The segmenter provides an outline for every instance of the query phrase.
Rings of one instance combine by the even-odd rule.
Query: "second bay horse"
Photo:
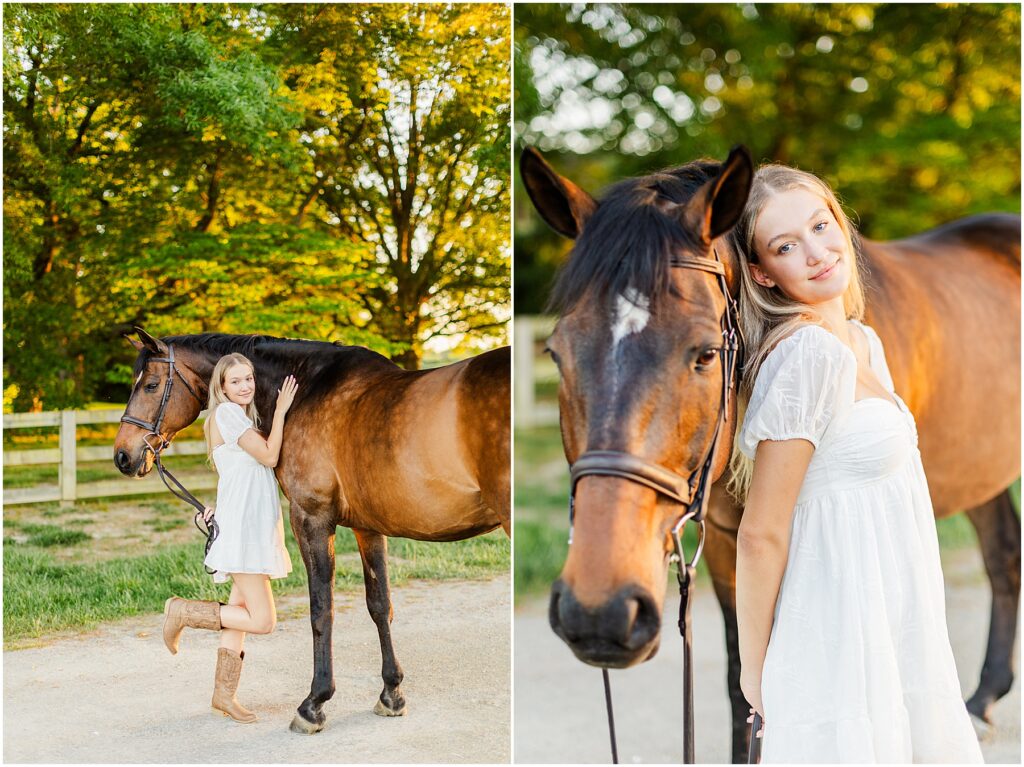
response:
[[[169,443],[177,432],[194,422],[206,405],[213,366],[223,355],[237,351],[253,362],[257,384],[255,402],[264,424],[272,421],[278,388],[286,375],[294,374],[300,387],[285,424],[276,476],[290,504],[290,522],[308,574],[315,671],[309,696],[301,703],[290,729],[311,735],[324,727],[323,706],[335,692],[332,651],[336,527],[353,529],[362,559],[368,610],[379,632],[384,687],[374,710],[380,715],[399,716],[407,705],[400,686],[404,676],[389,634],[392,612],[388,581],[387,537],[395,536],[427,541],[457,541],[502,527],[509,534],[511,517],[510,466],[510,355],[507,347],[436,369],[408,372],[369,349],[321,342],[240,335],[208,334],[155,338],[139,329],[138,340],[129,339],[138,351],[134,372],[136,383],[125,414],[145,422],[163,421],[156,429],[161,439]],[[148,429],[123,422],[115,440],[114,463],[126,476],[143,476],[153,468]],[[167,378],[179,376],[188,383],[171,389],[162,420],[156,417]],[[166,360],[172,347],[176,371],[171,374]]]
[[[521,175],[534,207],[551,227],[576,243],[554,287],[553,301],[561,314],[548,346],[560,370],[559,398],[563,444],[570,465],[587,450],[627,453],[686,477],[697,467],[713,437],[722,389],[720,322],[727,303],[714,273],[670,267],[673,259],[721,259],[729,292],[737,297],[739,260],[727,236],[745,205],[754,168],[747,150],[737,147],[725,162],[701,161],[616,183],[598,200],[557,172],[532,148],[522,154]],[[993,595],[988,644],[979,686],[966,705],[982,729],[991,705],[1011,689],[1020,586],[1021,529],[1008,489],[1020,473],[1020,288],[1020,216],[988,214],[968,217],[906,239],[888,242],[861,240],[866,277],[867,321],[882,338],[895,386],[917,419],[920,449],[937,518],[965,511],[977,532]],[[585,663],[622,668],[649,659],[658,648],[671,542],[667,534],[680,513],[678,505],[653,489],[618,476],[584,476],[576,487],[574,536],[561,576],[552,589],[551,626]],[[745,762],[748,706],[741,693],[735,605],[736,535],[743,510],[724,489],[736,418],[731,417],[714,454],[704,555],[725,617],[734,761]],[[735,414],[735,390],[726,399]]]

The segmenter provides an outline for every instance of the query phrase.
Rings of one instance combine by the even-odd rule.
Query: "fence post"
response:
[[[70,507],[76,499],[77,469],[76,438],[76,414],[74,410],[63,410],[61,415],[59,441],[60,445],[61,461],[59,469],[59,479],[61,503],[61,507]]]
[[[514,400],[516,420],[516,426],[522,428],[531,427],[535,408],[534,373],[534,331],[531,318],[527,316],[519,316],[514,319],[514,369],[515,395]]]

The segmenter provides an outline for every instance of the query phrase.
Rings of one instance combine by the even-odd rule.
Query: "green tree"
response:
[[[159,333],[218,330],[312,337],[367,345],[415,367],[425,340],[450,333],[463,337],[462,352],[501,341],[508,312],[508,11],[499,6],[189,5],[30,5],[7,5],[4,16],[5,304],[5,406],[30,409],[76,406],[96,397],[123,398],[132,352],[119,336],[137,323]]]
[[[312,159],[308,176],[296,193],[300,216],[313,215],[328,229],[371,245],[375,252],[364,268],[377,268],[387,279],[358,296],[376,331],[405,349],[394,358],[406,367],[418,366],[423,344],[436,337],[505,338],[510,288],[508,236],[509,220],[509,8],[502,5],[333,5],[275,5],[272,12],[284,23],[276,38],[287,83],[306,108],[302,136]]]

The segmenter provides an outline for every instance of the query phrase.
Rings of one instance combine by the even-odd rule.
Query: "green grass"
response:
[[[517,430],[515,436],[515,593],[517,602],[543,595],[559,575],[568,551],[568,470],[564,456],[558,427],[548,427]],[[936,521],[940,545],[945,549],[977,545],[977,538],[972,525],[964,513]],[[1010,489],[1019,515],[1021,483],[1019,478]],[[683,545],[691,553],[695,544],[695,530],[691,524]],[[698,568],[698,577],[706,574],[703,562]]]
[[[28,542],[11,545],[8,538],[3,550],[4,640],[9,643],[50,635],[61,631],[90,629],[100,622],[160,611],[166,598],[172,594],[225,601],[231,584],[214,584],[202,567],[204,541],[197,532],[190,542],[169,545],[138,555],[130,555],[102,561],[62,561],[50,547],[88,540],[88,533],[46,525],[34,525],[6,519],[4,528],[19,535],[29,535]],[[455,543],[429,543],[399,539],[389,539],[391,584],[396,587],[412,579],[479,579],[509,572],[510,542],[500,529],[487,535]],[[355,536],[347,529],[339,529],[336,539],[336,587],[340,590],[361,590],[364,584]],[[146,509],[156,513],[122,542],[126,551],[142,549],[147,534],[163,525],[174,528],[191,525],[191,516],[174,504],[159,502]],[[277,594],[305,594],[306,574],[294,537],[286,523],[286,542],[294,567],[289,577],[271,582]]]

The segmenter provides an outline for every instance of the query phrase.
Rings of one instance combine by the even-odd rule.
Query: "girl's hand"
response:
[[[208,524],[214,517],[215,511],[213,507],[205,507],[203,514],[203,518],[204,522]]]
[[[751,715],[745,720],[750,724],[754,722],[754,712],[760,713],[762,728],[754,734],[758,737],[764,736],[764,726],[765,708],[763,702],[761,702],[761,678],[752,679],[740,672],[739,679],[739,689],[742,690],[743,696],[751,706]]]
[[[283,417],[289,410],[294,400],[297,390],[297,382],[293,375],[289,375],[284,380],[281,387],[278,391],[278,395],[275,414],[279,414]]]

